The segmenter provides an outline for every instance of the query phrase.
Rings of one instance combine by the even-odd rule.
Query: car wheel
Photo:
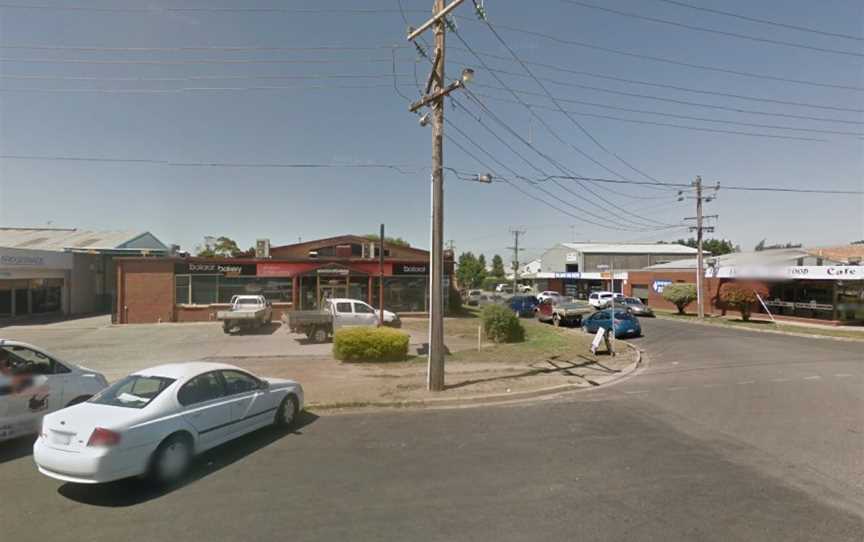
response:
[[[230,334],[231,328],[231,327],[227,322],[225,323],[224,323],[222,327],[223,329],[223,333],[228,334]]]
[[[313,337],[314,342],[318,343],[322,343],[326,342],[328,334],[326,328],[320,327],[315,329],[313,333]]]
[[[151,463],[150,480],[160,485],[168,485],[178,482],[187,472],[191,464],[193,450],[191,439],[187,436],[180,434],[174,434],[161,443],[154,454]]]
[[[91,398],[93,396],[89,395],[83,395],[73,399],[68,403],[67,403],[66,407],[68,407],[79,404],[85,402]]]
[[[552,317],[553,325],[556,327],[560,327],[561,323],[561,320],[559,315],[557,314],[553,314],[553,319]]]
[[[279,428],[290,429],[294,427],[299,411],[297,400],[293,395],[289,394],[281,402],[276,414],[274,421],[274,425]]]

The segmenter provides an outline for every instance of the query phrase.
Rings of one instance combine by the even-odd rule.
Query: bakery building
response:
[[[58,228],[0,228],[0,323],[16,319],[46,316],[71,316],[112,312],[115,295],[115,260],[118,256],[145,255],[151,257],[168,255],[170,249],[147,231],[101,231]]]
[[[269,247],[256,258],[126,258],[119,261],[117,270],[118,298],[116,321],[124,323],[176,322],[213,320],[217,311],[227,306],[233,296],[240,294],[261,294],[271,301],[276,319],[285,311],[317,309],[325,299],[343,297],[360,299],[378,306],[380,277],[379,244],[362,236],[346,235],[289,245]],[[383,272],[385,308],[396,312],[419,313],[428,311],[429,256],[428,251],[385,242]],[[445,251],[445,286],[453,270],[452,253]]]

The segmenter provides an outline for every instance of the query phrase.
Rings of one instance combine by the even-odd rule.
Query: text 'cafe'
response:
[[[338,237],[271,248],[269,258],[228,259],[214,258],[132,258],[120,260],[118,267],[119,292],[115,320],[120,323],[143,323],[163,321],[204,321],[214,319],[216,311],[224,307],[234,295],[262,295],[272,303],[276,319],[285,311],[319,309],[324,300],[332,298],[351,298],[365,301],[377,307],[381,269],[377,244],[361,236],[342,236]],[[427,251],[399,245],[384,244],[384,304],[386,309],[401,313],[424,312],[428,310],[429,268]],[[452,254],[445,252],[445,284],[449,285],[453,267]]]

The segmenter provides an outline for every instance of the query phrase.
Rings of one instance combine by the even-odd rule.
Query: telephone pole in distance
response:
[[[510,231],[514,236],[514,246],[506,248],[514,250],[514,259],[513,266],[514,270],[513,287],[514,296],[518,291],[519,265],[519,239],[520,235],[524,235],[527,231],[516,228],[511,228]]]
[[[701,176],[697,176],[695,180],[691,184],[695,189],[696,194],[695,198],[696,202],[696,217],[686,217],[685,220],[695,220],[696,225],[689,228],[690,231],[696,231],[697,239],[696,287],[697,291],[697,313],[700,320],[704,319],[704,267],[703,244],[704,232],[714,232],[714,226],[704,226],[704,218],[718,218],[718,214],[703,216],[703,202],[711,202],[716,196],[716,192],[719,188],[719,182],[715,187],[715,195],[703,196],[703,186]]]

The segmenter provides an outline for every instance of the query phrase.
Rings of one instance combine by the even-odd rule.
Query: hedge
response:
[[[390,361],[401,361],[407,358],[409,343],[409,335],[391,328],[357,327],[347,327],[336,330],[333,341],[333,354],[336,359],[343,361],[371,362]]]
[[[524,340],[525,331],[517,315],[507,307],[500,305],[487,305],[481,312],[481,317],[483,328],[487,338],[495,342],[503,343],[514,342],[520,342]]]

